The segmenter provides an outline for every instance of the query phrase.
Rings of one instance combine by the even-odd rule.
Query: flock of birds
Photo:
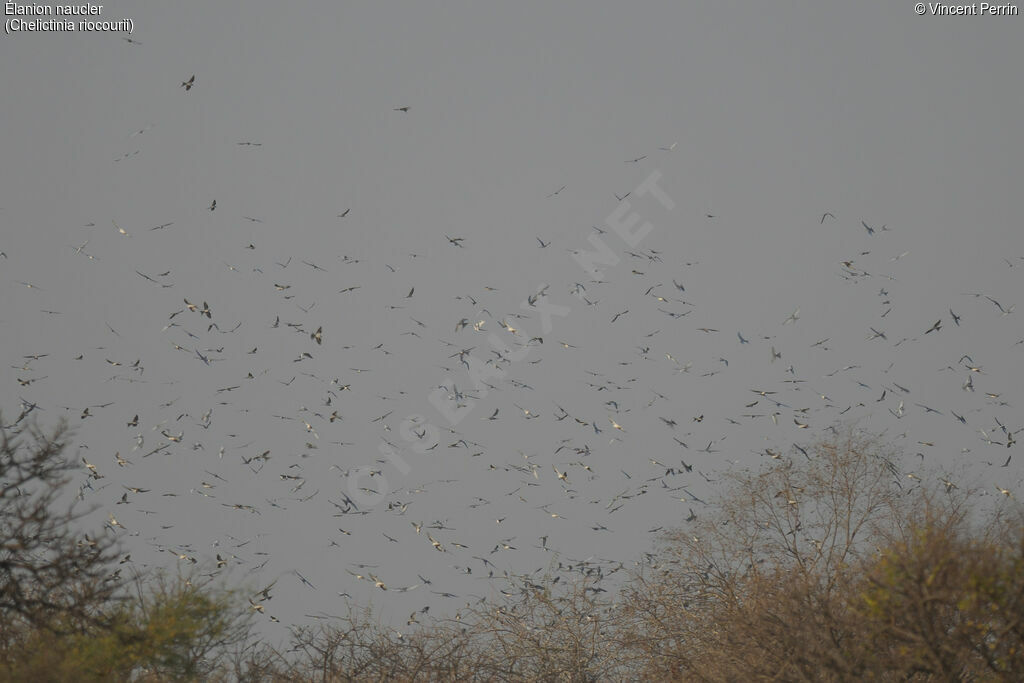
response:
[[[968,325],[983,332],[1009,358],[1024,354],[1015,307],[992,292],[970,292],[937,311],[900,311],[900,265],[910,252],[879,256],[898,229],[844,221],[829,211],[808,221],[817,229],[857,230],[859,247],[838,257],[833,274],[872,312],[862,338],[807,337],[809,313],[792,304],[770,322],[744,327],[723,313],[707,316],[700,264],[642,242],[621,252],[624,261],[593,276],[573,262],[597,240],[618,244],[610,223],[572,238],[530,234],[524,238],[541,255],[566,247],[551,284],[522,283],[518,291],[479,282],[442,301],[438,285],[406,279],[424,260],[457,272],[471,260],[493,258],[482,239],[441,231],[428,237],[433,246],[387,263],[313,247],[294,255],[262,252],[257,238],[214,251],[224,277],[246,278],[244,289],[263,294],[256,313],[234,305],[238,287],[218,278],[199,293],[199,280],[128,263],[121,271],[141,310],[128,329],[96,308],[90,334],[68,335],[60,320],[64,290],[23,280],[12,298],[46,296],[40,321],[25,319],[19,341],[2,346],[14,376],[0,428],[14,432],[35,420],[45,426],[64,415],[76,429],[73,457],[83,465],[74,489],[81,502],[97,506],[103,533],[119,535],[126,549],[118,571],[177,563],[251,582],[250,607],[273,623],[325,617],[349,599],[397,605],[409,625],[432,607],[455,612],[465,603],[510,590],[510,575],[557,581],[576,572],[603,581],[655,556],[635,551],[672,526],[699,517],[719,472],[738,459],[804,457],[807,444],[848,420],[885,430],[903,448],[906,486],[912,489],[932,454],[944,449],[992,471],[993,495],[1016,496],[1021,479],[1014,458],[1021,430],[1019,366],[996,367],[964,347]],[[110,218],[64,254],[78,260],[85,292],[98,263],[132,261],[116,240],[147,241],[175,233],[176,221],[125,227]],[[928,358],[942,358],[929,375],[955,387],[938,391],[901,366],[928,345]],[[264,220],[210,198],[200,214],[235,212],[231,219],[259,234]],[[371,269],[392,284],[370,291],[359,280]],[[929,438],[934,420],[952,428],[960,440]],[[658,204],[633,192],[614,198],[653,211]],[[86,379],[97,400],[66,404]],[[203,92],[194,74],[180,84],[190,98]],[[412,366],[427,368],[428,385],[410,384]],[[1024,273],[1024,257],[1008,255],[1001,267]],[[330,214],[348,226],[360,219],[346,207]],[[538,196],[538,202],[559,202],[566,185]],[[63,332],[29,341],[34,331],[54,324]],[[6,274],[20,254],[8,247]],[[676,155],[674,143],[651,154]],[[720,218],[703,213],[712,230]],[[635,167],[649,155],[624,160]],[[957,485],[952,468],[943,483]],[[413,116],[408,105],[392,111]]]

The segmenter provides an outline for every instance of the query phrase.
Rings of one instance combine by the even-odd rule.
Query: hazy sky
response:
[[[211,568],[216,554],[229,558],[230,576],[259,587],[279,579],[267,611],[288,625],[316,612],[342,613],[346,594],[401,618],[427,604],[448,612],[505,586],[481,578],[594,557],[631,564],[652,547],[656,532],[700,511],[719,473],[823,436],[840,419],[889,436],[903,451],[905,472],[935,465],[996,495],[994,482],[1021,492],[1019,446],[1004,445],[1023,426],[1024,312],[1012,309],[1024,292],[1024,231],[1019,214],[1024,138],[1018,130],[1024,97],[1020,17],[917,17],[913,3],[408,3],[149,3],[104,3],[101,20],[133,19],[134,34],[21,33],[0,39],[0,338],[3,423],[10,424],[31,401],[43,426],[65,416],[76,429],[74,454],[95,465],[103,479],[79,476],[97,533],[111,512],[137,566],[172,566],[179,551]],[[587,272],[573,253],[607,250],[599,277]],[[390,587],[385,592],[350,575],[360,562]],[[151,489],[117,506],[126,485]]]

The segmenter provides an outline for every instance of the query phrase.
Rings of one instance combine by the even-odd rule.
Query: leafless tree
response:
[[[18,622],[58,629],[66,629],[103,619],[102,607],[112,601],[120,586],[119,580],[112,577],[110,568],[117,555],[116,539],[105,535],[90,537],[79,528],[80,520],[90,512],[71,500],[67,488],[74,465],[64,457],[69,431],[63,422],[48,433],[32,424],[0,429],[0,621],[9,627]]]

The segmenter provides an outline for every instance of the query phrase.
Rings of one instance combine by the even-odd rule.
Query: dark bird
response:
[[[1005,308],[997,301],[991,297],[985,296],[985,298],[995,305],[1001,312],[1004,317],[1008,315],[1014,311],[1015,305],[1008,306],[1010,308]]]
[[[827,212],[822,215],[821,222],[821,224],[823,224],[826,217],[832,217],[835,221],[836,217],[832,214],[833,213]]]
[[[409,106],[404,106],[402,107],[394,108],[393,111],[407,112],[412,108]]]
[[[181,87],[185,88],[187,92],[192,88],[195,82],[195,76],[194,74],[187,80],[181,83]]]

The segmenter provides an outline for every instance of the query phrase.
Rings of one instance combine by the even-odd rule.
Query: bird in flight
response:
[[[557,190],[553,192],[546,196],[546,198],[550,198],[555,196],[562,192],[566,187],[566,185],[563,185]]]
[[[871,227],[866,224],[866,222],[862,221],[862,225],[867,231],[869,235],[875,235],[876,229]],[[887,228],[883,225],[880,229],[884,231]]]
[[[821,220],[821,224],[823,224],[825,220],[826,217],[830,217],[834,220],[837,218],[830,212],[825,212],[822,216]]]
[[[997,301],[991,297],[985,296],[985,298],[995,305],[1001,312],[1003,317],[1007,316],[1014,311],[1016,305],[1012,305],[1007,308],[1005,308]]]
[[[195,82],[195,76],[194,74],[187,80],[181,83],[181,87],[185,88],[187,92],[192,88]]]
[[[457,247],[464,248],[463,242],[465,238],[460,237],[454,238],[445,235],[446,239],[453,245]]]
[[[403,107],[394,108],[393,111],[398,111],[403,113],[407,112],[412,108],[409,106],[401,106]]]

